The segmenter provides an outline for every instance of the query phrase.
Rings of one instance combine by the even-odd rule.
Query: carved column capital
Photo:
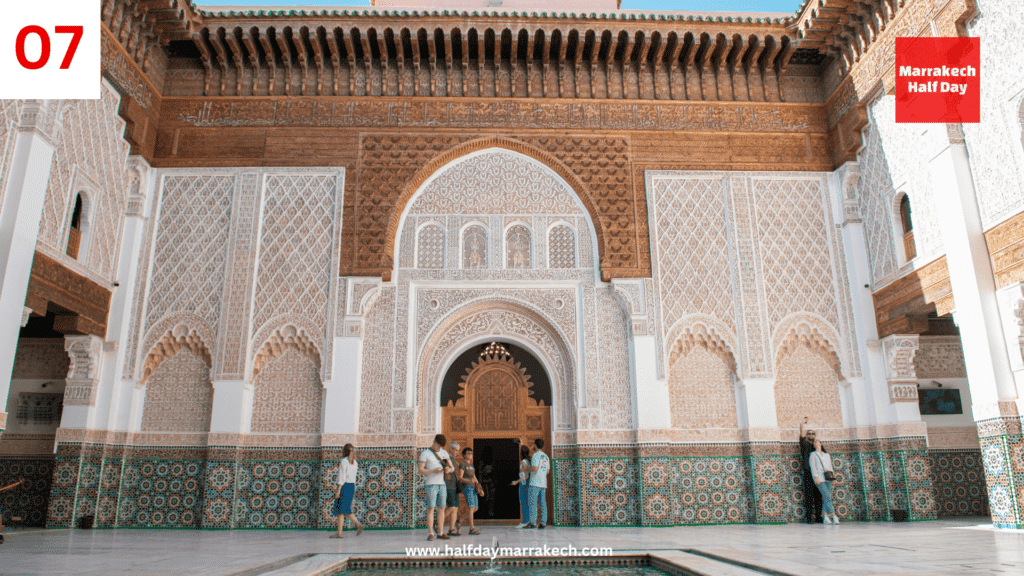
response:
[[[143,217],[145,212],[147,189],[145,185],[151,166],[142,156],[133,155],[128,157],[126,164],[130,178],[130,184],[126,210],[127,217]]]
[[[648,319],[644,279],[612,279],[611,281],[616,299],[630,320],[631,331],[633,336],[646,335],[654,328],[648,326]]]
[[[919,347],[919,335],[891,335],[881,340],[882,349],[884,356],[886,377],[891,402],[917,402],[917,379],[914,358]]]
[[[21,327],[25,327],[29,320],[30,316],[33,310],[27,307],[23,307],[23,313],[21,323]]]
[[[860,178],[859,169],[859,163],[854,161],[849,161],[844,164],[836,171],[842,191],[843,197],[843,201],[844,223],[852,223],[861,221],[859,213],[859,204],[857,194],[857,186]]]
[[[362,338],[363,330],[363,322],[367,313],[380,293],[380,286],[382,282],[381,277],[349,277],[344,284],[345,288],[344,315],[342,330],[340,336]]]
[[[64,405],[83,405],[90,406],[95,405],[104,345],[103,339],[93,335],[84,336],[65,336],[65,348],[70,358],[70,366],[66,381],[64,400]]]

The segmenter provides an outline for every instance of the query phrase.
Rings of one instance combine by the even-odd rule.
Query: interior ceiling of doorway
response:
[[[498,340],[490,342],[471,347],[456,358],[446,372],[442,385],[440,405],[444,406],[458,399],[459,383],[471,368],[473,363],[479,361],[481,354],[490,346],[495,343],[500,344],[508,353],[514,362],[519,362],[531,378],[533,394],[531,398],[544,401],[545,405],[551,406],[552,396],[550,380],[548,375],[540,361],[525,349],[514,344]]]

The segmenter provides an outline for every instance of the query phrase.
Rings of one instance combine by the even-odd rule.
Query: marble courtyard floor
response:
[[[103,529],[83,530],[10,529],[0,547],[0,575],[35,575],[152,576],[173,574],[307,576],[332,573],[329,568],[348,557],[382,556],[406,558],[406,547],[433,545],[491,545],[496,537],[500,546],[540,546],[611,547],[617,555],[644,552],[672,558],[696,574],[732,576],[766,574],[805,576],[830,574],[845,575],[901,574],[910,575],[1024,574],[1024,531],[996,531],[984,526],[985,517],[912,523],[847,523],[837,526],[813,526],[798,524],[764,526],[742,525],[657,528],[554,528],[524,531],[511,526],[484,526],[480,536],[468,536],[427,543],[425,530],[368,531],[339,540],[328,538],[329,532],[249,530],[229,531]],[[759,569],[751,570],[689,553],[688,549]]]

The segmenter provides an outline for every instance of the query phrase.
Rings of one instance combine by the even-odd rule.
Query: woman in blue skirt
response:
[[[355,458],[355,447],[351,444],[346,444],[343,448],[342,458],[338,474],[338,484],[335,489],[335,500],[333,506],[333,513],[337,519],[337,533],[330,537],[335,538],[343,538],[344,518],[348,517],[357,527],[357,535],[361,534],[365,526],[357,520],[352,511],[352,505],[358,468],[358,464]]]

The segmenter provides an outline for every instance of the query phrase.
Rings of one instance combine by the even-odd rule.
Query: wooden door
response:
[[[510,439],[520,439],[529,446],[537,438],[545,439],[545,452],[551,456],[551,430],[550,407],[532,397],[532,383],[525,369],[504,351],[504,347],[491,345],[488,349],[494,354],[483,353],[478,361],[473,363],[459,385],[459,398],[442,408],[442,431],[450,443],[454,441],[465,447],[472,447],[475,439],[501,438]],[[549,475],[549,488],[547,492],[549,521],[553,516],[552,477]]]

